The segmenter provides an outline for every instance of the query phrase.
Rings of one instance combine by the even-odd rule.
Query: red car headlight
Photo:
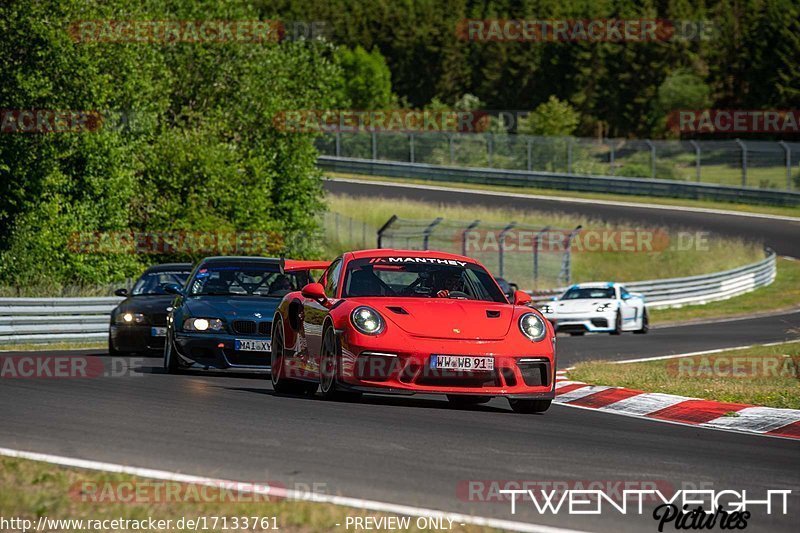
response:
[[[375,335],[382,332],[385,325],[384,321],[378,312],[367,306],[359,306],[354,309],[351,314],[351,322],[358,331],[364,334],[371,335]]]
[[[544,322],[537,314],[531,313],[526,313],[520,317],[519,324],[520,331],[529,339],[534,342],[542,340],[546,334],[546,326]]]

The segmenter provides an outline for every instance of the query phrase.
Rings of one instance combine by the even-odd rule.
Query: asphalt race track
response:
[[[516,415],[502,399],[465,411],[451,408],[445,400],[430,396],[399,397],[367,396],[357,404],[333,403],[314,398],[275,395],[266,376],[196,373],[180,376],[164,375],[158,358],[127,358],[131,370],[122,376],[91,379],[3,379],[0,385],[0,447],[252,482],[276,482],[292,488],[297,483],[328,493],[589,531],[657,531],[649,504],[642,515],[623,515],[607,508],[601,515],[540,514],[523,501],[512,516],[509,502],[481,502],[484,492],[469,493],[469,481],[602,482],[604,487],[622,481],[682,489],[747,490],[751,498],[763,497],[767,490],[792,489],[788,515],[753,512],[747,531],[796,531],[800,499],[800,444],[796,441],[683,426],[555,405],[545,415]],[[497,197],[327,181],[327,190],[349,194],[419,198],[435,201],[500,204],[514,207],[577,212],[599,217],[686,228],[693,227],[761,240],[782,254],[800,257],[800,225],[792,222],[721,215]],[[559,368],[565,368],[579,360],[651,357],[797,338],[800,311],[777,316],[657,328],[647,335],[559,337]],[[104,353],[75,351],[70,354],[110,362]],[[371,513],[354,510],[349,514],[363,516]],[[49,351],[44,357],[67,355]]]
[[[792,221],[691,211],[683,209],[654,209],[647,206],[637,207],[608,204],[598,201],[590,203],[576,203],[536,198],[481,194],[483,191],[466,192],[455,189],[428,188],[418,185],[354,182],[336,179],[325,181],[325,189],[330,192],[355,196],[401,198],[439,203],[456,203],[466,205],[476,205],[579,214],[612,222],[642,224],[647,226],[666,227],[682,230],[703,230],[727,236],[740,237],[763,243],[782,255],[800,258],[800,221]],[[393,213],[386,213],[387,220]]]
[[[332,403],[313,398],[276,396],[265,376],[197,373],[183,376],[164,375],[158,358],[132,358],[129,376],[92,379],[4,379],[0,391],[0,447],[253,482],[277,482],[292,487],[296,483],[336,494],[591,531],[656,531],[656,522],[648,515],[627,515],[605,510],[602,515],[542,515],[522,503],[514,516],[507,501],[488,503],[469,498],[468,481],[508,480],[633,482],[654,483],[659,487],[733,489],[763,496],[768,489],[794,489],[789,516],[755,514],[747,528],[753,531],[795,531],[793,510],[800,506],[799,445],[794,441],[680,426],[554,405],[545,415],[514,415],[502,399],[472,410],[452,409],[445,400],[432,396],[392,397],[368,396],[356,404]],[[559,337],[559,367],[584,359],[666,355],[691,349],[738,345],[740,340],[763,342],[783,340],[800,324],[800,312],[778,317],[655,329],[651,335]],[[86,351],[68,354],[108,359],[102,354]]]

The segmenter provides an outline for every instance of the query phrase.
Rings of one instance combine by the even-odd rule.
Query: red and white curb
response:
[[[568,406],[595,409],[600,411],[715,429],[744,432],[795,439],[800,439],[800,410],[763,407],[737,403],[721,402],[660,393],[651,393],[619,387],[597,386],[568,379],[565,371],[557,371],[555,403]]]

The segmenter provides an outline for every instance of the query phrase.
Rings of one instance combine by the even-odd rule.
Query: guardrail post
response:
[[[454,163],[455,158],[454,151],[453,135],[451,134],[447,134],[449,147],[449,153],[450,165],[452,166]]]
[[[436,225],[437,225],[444,219],[441,217],[437,217],[432,223],[427,226],[423,233],[423,250],[429,250],[429,239],[432,232]]]
[[[689,143],[694,147],[695,151],[695,159],[696,179],[697,183],[701,181],[701,149],[698,143],[693,140],[689,140]]]
[[[575,235],[582,229],[582,225],[579,225],[571,231],[567,237],[567,241],[565,245],[565,251],[562,266],[561,277],[565,280],[565,284],[569,285],[571,281],[571,242]]]
[[[778,143],[784,150],[785,154],[786,176],[786,189],[789,190],[791,189],[791,150],[789,146],[783,141],[779,141]]]
[[[467,256],[467,236],[469,232],[470,232],[478,226],[481,221],[477,219],[468,225],[468,227],[462,232],[462,255]]]
[[[382,248],[383,235],[398,218],[397,215],[392,215],[388,221],[380,228],[378,229],[377,234],[377,248]]]
[[[608,144],[610,149],[609,155],[610,175],[613,176],[615,175],[615,150],[613,145],[609,140]]]
[[[501,231],[498,237],[499,260],[498,265],[498,277],[504,277],[504,242],[506,234],[512,229],[516,226],[516,222],[512,221]]]
[[[526,139],[527,157],[527,170],[530,171],[532,170],[532,141],[531,137],[527,137]]]
[[[371,134],[371,140],[372,158],[373,160],[377,160],[377,136],[376,132],[373,131]]]
[[[341,157],[341,131],[337,130],[335,134],[335,151],[336,157]]]
[[[409,133],[409,158],[411,163],[415,163],[415,138],[413,133]]]
[[[573,153],[573,146],[574,138],[570,137],[567,143],[567,173],[572,175]]]
[[[740,146],[741,152],[741,159],[742,181],[742,187],[745,187],[747,183],[747,148],[744,142],[739,139],[735,139],[735,142]]]
[[[489,168],[493,167],[493,163],[494,141],[493,136],[491,132],[486,132],[487,152],[487,158]]]
[[[651,179],[656,179],[656,149],[654,143],[649,139],[644,141],[648,146],[650,150],[651,174]]]

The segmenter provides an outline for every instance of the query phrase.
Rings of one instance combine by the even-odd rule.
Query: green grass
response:
[[[35,526],[39,516],[56,519],[111,520],[115,519],[146,520],[150,517],[173,521],[169,531],[195,531],[189,528],[179,529],[174,525],[179,518],[208,517],[208,531],[223,531],[221,517],[228,517],[227,531],[232,531],[232,517],[276,517],[279,531],[298,532],[325,532],[344,528],[346,516],[386,516],[386,514],[326,504],[284,500],[280,501],[255,501],[252,495],[237,497],[214,497],[215,492],[197,490],[190,493],[191,486],[155,481],[125,475],[58,467],[47,463],[2,457],[0,461],[0,516],[7,518],[15,517],[32,520]],[[124,497],[135,492],[124,487],[149,487],[163,487],[158,494],[179,494],[179,501],[157,502],[155,496],[144,496],[134,503],[123,501],[92,501],[92,494],[107,495],[120,494]],[[452,531],[465,532],[494,531],[487,528],[454,524]],[[270,531],[260,527],[245,529],[241,526],[235,531]],[[171,487],[182,487],[180,491],[165,492],[164,483]],[[415,519],[411,518],[409,531],[426,531],[416,528]],[[218,528],[211,528],[211,517],[218,517]],[[199,494],[208,496],[193,499],[192,494]]]
[[[526,187],[501,186],[469,183],[457,183],[434,180],[425,180],[413,178],[396,178],[350,174],[328,172],[327,175],[333,178],[343,178],[376,181],[384,181],[398,183],[427,184],[448,187],[539,195],[577,198],[583,199],[643,203],[658,205],[701,208],[796,217],[800,217],[800,206],[794,207],[785,207],[757,205],[699,200],[599,193],[580,192]]]
[[[800,341],[773,346],[760,346],[748,349],[727,351],[711,355],[646,362],[617,364],[601,361],[578,363],[568,374],[570,379],[597,385],[617,386],[650,392],[656,392],[721,401],[782,408],[800,409]],[[754,365],[757,371],[740,370],[740,376],[722,375],[712,369],[717,368],[728,374],[731,368],[751,369]]]
[[[622,229],[617,226],[598,220],[566,214],[556,214],[500,208],[486,208],[453,204],[444,205],[419,201],[378,198],[363,199],[329,194],[327,200],[330,211],[342,214],[338,236],[333,225],[325,224],[333,254],[349,249],[362,248],[363,242],[359,231],[352,240],[343,217],[349,217],[356,221],[356,228],[361,221],[369,226],[373,236],[375,229],[383,225],[393,213],[403,218],[431,220],[438,216],[451,220],[469,221],[479,219],[485,222],[505,223],[512,221],[537,227],[572,228],[580,224],[585,228],[604,230]],[[708,249],[679,250],[670,245],[664,251],[650,252],[574,252],[572,259],[572,282],[605,280],[628,281],[685,276],[721,271],[757,261],[764,257],[760,245],[735,239],[714,238],[708,241]],[[526,289],[533,289],[531,253],[509,252],[506,256],[506,277]],[[540,283],[539,289],[556,286],[553,274],[560,266],[561,254],[542,254],[542,270],[550,270],[549,285]],[[449,251],[457,251],[458,241],[445,237],[442,241],[431,240],[431,248],[444,247]],[[478,258],[492,271],[497,253],[487,253]],[[642,228],[635,229],[669,231],[662,228]],[[674,234],[670,234],[670,242],[675,243]]]
[[[670,309],[654,309],[650,311],[650,318],[653,323],[674,322],[728,317],[747,316],[765,311],[788,310],[800,306],[800,262],[783,258],[778,258],[776,279],[771,285],[746,294],[721,301]]]
[[[107,341],[92,341],[90,342],[69,342],[47,343],[31,343],[9,344],[0,344],[0,352],[9,351],[50,351],[94,349],[103,350],[107,349]]]

